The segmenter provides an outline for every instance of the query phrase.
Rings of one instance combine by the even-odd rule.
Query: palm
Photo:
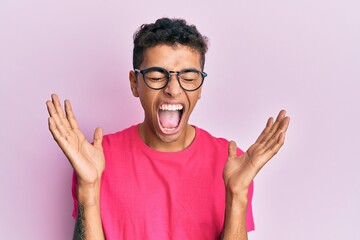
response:
[[[285,116],[285,111],[281,111],[278,116],[275,122],[270,118],[267,123],[265,128],[256,141],[242,156],[236,156],[236,146],[235,142],[230,142],[229,147],[229,153],[228,160],[225,166],[223,174],[225,186],[233,192],[238,192],[247,189],[251,182],[264,165],[279,151],[284,142],[285,135],[290,119]]]
[[[102,173],[105,167],[104,155],[103,151],[101,147],[96,147],[89,143],[80,130],[76,130],[67,137],[67,141],[65,146],[63,150],[66,155],[69,159],[78,176],[78,178],[82,180],[87,183],[92,182],[99,177]]]
[[[65,105],[66,116],[61,107],[58,97],[54,94],[52,97],[52,101],[48,101],[47,105],[50,116],[49,119],[49,128],[55,140],[68,158],[70,163],[76,172],[78,178],[79,184],[91,184],[100,179],[105,167],[104,155],[101,143],[102,139],[102,134],[101,129],[97,128],[94,134],[94,143],[93,145],[89,143],[79,128],[71,108],[70,102],[66,100]]]

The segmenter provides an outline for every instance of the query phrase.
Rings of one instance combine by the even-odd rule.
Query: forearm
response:
[[[73,240],[100,240],[105,239],[104,234],[102,227],[102,224],[100,212],[100,193],[99,188],[92,189],[78,187],[77,193],[78,201],[78,210],[74,232]]]
[[[221,239],[226,240],[247,240],[246,219],[246,215],[248,200],[246,193],[239,195],[235,195],[227,191],[226,196],[226,205],[225,220],[224,227]]]

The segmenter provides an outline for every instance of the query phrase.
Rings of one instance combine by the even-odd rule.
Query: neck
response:
[[[194,139],[196,134],[196,131],[194,127],[188,124],[179,137],[178,137],[173,140],[169,141],[161,139],[152,129],[148,127],[146,123],[142,122],[139,126],[139,133],[144,143],[153,149],[160,152],[176,152],[181,151],[185,149],[189,146],[190,146]]]

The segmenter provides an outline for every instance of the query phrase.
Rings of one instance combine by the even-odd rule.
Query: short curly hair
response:
[[[143,24],[135,33],[133,37],[134,38],[133,61],[133,68],[139,68],[144,59],[144,54],[147,49],[162,44],[172,46],[179,44],[189,47],[199,52],[201,57],[200,62],[203,71],[205,62],[205,55],[207,51],[208,47],[208,38],[200,34],[196,27],[197,26],[187,24],[185,20],[181,19],[177,19],[161,18],[154,23],[148,24]]]

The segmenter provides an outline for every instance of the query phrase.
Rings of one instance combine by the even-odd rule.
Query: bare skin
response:
[[[76,173],[78,182],[77,196],[79,203],[79,208],[77,222],[74,234],[74,239],[104,239],[100,214],[100,182],[105,166],[105,161],[102,146],[102,130],[98,127],[94,133],[93,145],[86,140],[78,125],[71,107],[70,101],[65,100],[65,112],[57,95],[53,93],[51,101],[46,102],[49,113],[49,128],[54,138],[68,159]],[[136,77],[134,71],[130,71],[130,77],[131,89],[135,97],[139,97],[145,113],[145,120],[140,126],[140,135],[146,144],[156,150],[165,152],[170,151],[180,151],[189,146],[195,137],[195,129],[187,122],[201,94],[201,88],[192,92],[187,92],[182,89],[177,81],[171,80],[165,88],[159,91],[148,88],[140,76]],[[223,175],[226,192],[226,214],[223,235],[223,239],[247,239],[246,221],[247,198],[249,185],[261,169],[279,150],[283,144],[290,119],[286,115],[285,110],[281,110],[275,122],[270,117],[265,128],[256,141],[241,157],[236,156],[236,142],[230,142],[228,159],[224,169]],[[196,51],[186,46],[178,45],[174,46],[158,45],[145,51],[144,60],[140,68],[142,69],[155,66],[177,71],[188,68],[201,69],[200,54]],[[178,130],[174,133],[169,134],[163,131],[159,124],[158,115],[159,106],[165,103],[182,104],[184,108]]]
[[[52,94],[52,100],[46,102],[50,117],[48,118],[50,132],[68,159],[77,174],[78,182],[78,187],[77,192],[79,203],[79,210],[74,232],[74,239],[105,239],[100,216],[100,180],[105,167],[105,163],[102,145],[102,130],[97,128],[94,134],[93,145],[88,142],[79,128],[71,107],[70,101],[65,100],[65,113],[62,108],[57,94]],[[229,153],[227,162],[224,169],[223,175],[226,191],[226,216],[222,239],[241,240],[247,239],[246,224],[246,213],[248,188],[252,181],[265,164],[278,152],[284,143],[285,135],[291,118],[286,116],[286,112],[281,110],[275,122],[270,117],[267,122],[266,126],[254,144],[241,156],[236,156],[236,143],[232,141],[229,144]]]
[[[78,182],[77,195],[79,203],[79,210],[74,232],[74,239],[94,239],[98,240],[105,239],[102,227],[100,212],[100,180],[105,167],[105,161],[102,146],[102,130],[99,128],[96,129],[94,134],[93,145],[88,142],[79,128],[71,107],[70,101],[65,100],[65,112],[63,111],[58,96],[52,93],[52,100],[47,101],[46,103],[50,117],[48,119],[49,129],[56,141],[70,162],[76,173]]]
[[[223,175],[226,191],[226,215],[224,228],[222,238],[228,240],[247,240],[246,221],[246,214],[248,189],[252,181],[258,173],[280,149],[284,145],[285,136],[290,120],[290,118],[286,116],[285,110],[281,110],[274,123],[273,117],[268,119],[266,126],[254,144],[241,156],[236,156],[236,143],[232,141],[229,144],[229,154],[227,162],[224,169]]]

